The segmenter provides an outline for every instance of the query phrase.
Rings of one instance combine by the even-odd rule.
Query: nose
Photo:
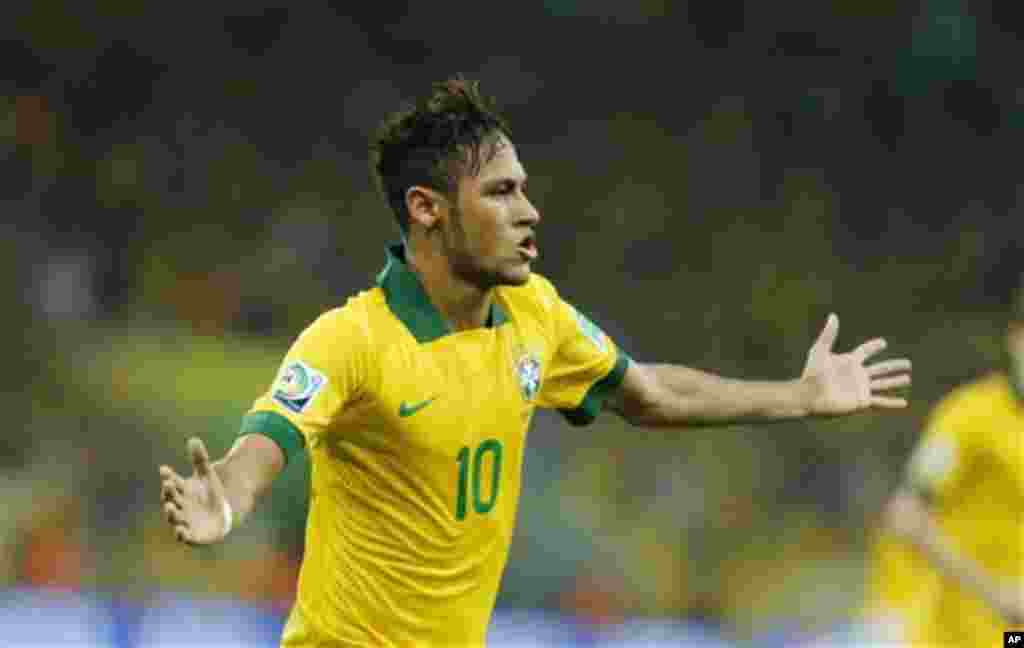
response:
[[[522,218],[522,222],[531,226],[535,225],[540,222],[541,217],[539,212],[529,199],[523,196],[524,209]]]

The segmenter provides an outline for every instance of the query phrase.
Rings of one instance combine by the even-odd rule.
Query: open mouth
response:
[[[535,238],[533,235],[529,235],[521,241],[518,247],[521,256],[522,256],[527,260],[533,260],[537,258],[538,254],[538,250]]]

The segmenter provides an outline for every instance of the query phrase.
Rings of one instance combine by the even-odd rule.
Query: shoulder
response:
[[[373,296],[373,290],[365,290],[349,297],[343,304],[329,308],[324,311],[307,326],[304,332],[312,330],[327,332],[354,323],[358,323],[367,318],[372,310]]]
[[[998,374],[990,374],[979,379],[958,386],[953,389],[937,403],[928,416],[928,427],[931,431],[959,436],[964,435],[973,436],[978,429],[991,421],[994,413],[1002,409],[999,404],[1006,401],[1009,395],[1009,386],[1005,376]]]
[[[993,401],[1004,397],[1008,387],[1008,383],[1004,375],[993,373],[970,382],[959,385],[948,392],[937,404],[934,409],[935,414],[949,414],[961,412],[969,412],[973,413],[977,410],[985,410]]]
[[[989,452],[1004,445],[998,440],[1004,427],[998,419],[1009,396],[1009,384],[1005,375],[993,373],[954,388],[935,406],[930,414],[923,439],[911,462],[910,473],[915,483],[928,491],[932,491],[953,479],[952,475],[972,461],[969,457]]]
[[[536,273],[531,273],[530,277],[525,284],[518,286],[503,286],[497,289],[499,300],[506,306],[513,315],[520,314],[531,314],[539,316],[546,316],[553,312],[561,300],[556,289],[548,279]]]
[[[382,291],[378,288],[372,288],[358,293],[348,298],[343,305],[337,306],[324,311],[301,332],[299,337],[309,343],[336,346],[339,341],[344,341],[344,346],[351,348],[372,341],[373,331],[380,328],[380,320],[386,316],[387,308]]]
[[[1008,372],[994,372],[978,382],[975,394],[972,399],[973,407],[972,411],[975,417],[987,416],[987,422],[1001,433],[1005,433],[1009,426],[1016,427],[1017,422],[1024,412],[1020,398]]]

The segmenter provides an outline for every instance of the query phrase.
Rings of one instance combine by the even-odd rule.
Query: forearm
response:
[[[633,413],[638,424],[658,426],[692,425],[779,421],[806,416],[810,410],[810,395],[807,387],[801,380],[781,381],[753,381],[732,379],[678,365],[653,364],[645,366],[656,386],[650,392],[656,396]]]
[[[911,541],[913,545],[928,561],[933,567],[947,578],[956,582],[965,589],[974,593],[993,609],[1003,613],[1001,591],[997,584],[986,572],[982,566],[957,550],[950,541],[936,526],[933,522],[929,521]]]
[[[270,488],[274,480],[284,466],[283,454],[273,441],[263,435],[251,434],[239,438],[229,452],[221,459],[213,463],[212,467],[217,473],[224,487],[225,495],[232,508],[234,526],[240,525],[253,511],[262,497]]]
[[[957,583],[967,591],[972,592],[992,608],[1002,614],[1007,614],[1003,592],[999,585],[986,571],[983,566],[962,553],[942,531],[928,512],[927,506],[919,495],[908,489],[904,489],[897,492],[893,499],[893,512],[889,518],[889,528],[902,537],[928,561],[944,577]]]

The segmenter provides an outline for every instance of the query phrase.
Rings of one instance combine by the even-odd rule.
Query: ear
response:
[[[442,210],[446,204],[444,196],[438,192],[428,187],[413,185],[407,191],[405,197],[407,210],[410,216],[410,224],[417,223],[428,230],[434,227],[440,219]]]

